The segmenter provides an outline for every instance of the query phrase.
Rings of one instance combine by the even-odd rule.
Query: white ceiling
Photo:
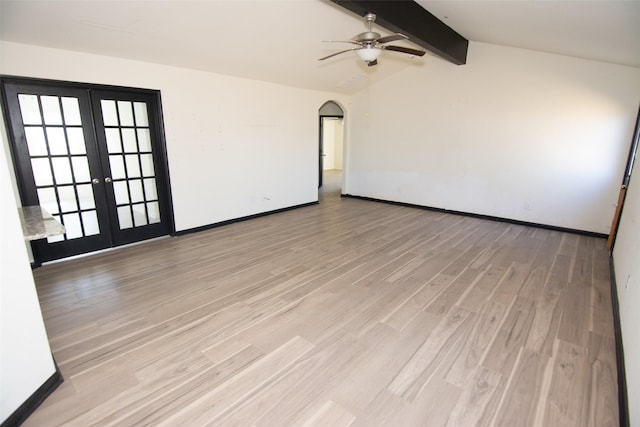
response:
[[[613,0],[564,0],[560,1],[542,0],[446,1],[416,0],[426,9],[466,38],[470,40],[541,51],[632,66],[640,68],[640,0],[617,1]]]
[[[316,59],[351,46],[321,41],[348,39],[365,30],[363,19],[325,0],[290,0],[110,1],[93,0],[71,1],[0,0],[0,37],[4,40],[178,66],[285,84],[308,89],[353,93],[365,86],[367,82],[382,79],[407,67],[428,65],[436,57],[413,58],[393,52],[384,52],[378,66],[369,68],[350,52],[322,62]],[[421,5],[469,40],[531,49],[640,67],[640,0],[614,1],[561,0],[441,1],[417,0]],[[383,35],[390,34],[386,30],[377,28]]]

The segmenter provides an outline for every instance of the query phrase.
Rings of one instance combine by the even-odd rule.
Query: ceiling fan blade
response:
[[[344,53],[359,49],[360,48],[351,48],[353,49],[349,49],[337,52],[329,55],[322,58],[318,59],[318,61],[326,60],[327,59],[338,55]]]
[[[407,40],[409,37],[399,33],[396,34],[380,38],[376,41],[380,44],[382,44],[394,41],[403,40]]]
[[[370,67],[374,66],[378,64],[377,59],[376,59],[372,61],[368,61],[367,64],[367,66]]]
[[[409,48],[399,46],[389,45],[387,46],[382,46],[381,48],[386,50],[399,52],[408,54],[410,55],[421,56],[425,55],[425,51]]]
[[[352,40],[324,40],[321,42],[326,43],[348,43],[352,44],[361,45],[359,42]]]

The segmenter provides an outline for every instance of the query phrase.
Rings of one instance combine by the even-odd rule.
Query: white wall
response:
[[[0,130],[0,207],[0,375],[0,422],[4,421],[48,379],[55,373],[55,369],[42,317],[21,228],[11,182],[11,177],[5,154],[5,133]]]
[[[317,162],[318,108],[329,99],[334,99],[346,106],[346,98],[337,94],[305,90],[228,76],[154,64],[6,42],[0,44],[0,72],[4,74],[102,84],[109,84],[161,90],[176,226],[178,231],[254,214],[317,201]]]
[[[630,425],[635,426],[640,425],[640,328],[640,320],[640,265],[640,163],[636,162],[631,181],[629,185],[613,253],[616,278],[625,362],[627,387],[630,415]]]
[[[436,58],[426,57],[424,65],[410,68],[378,83],[354,97],[348,133],[349,174],[345,193],[602,233],[608,233],[623,172],[640,95],[640,69],[526,50],[471,42],[466,66],[456,66]]]

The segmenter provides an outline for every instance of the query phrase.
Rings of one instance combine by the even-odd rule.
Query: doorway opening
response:
[[[335,101],[328,101],[319,108],[319,174],[318,187],[321,195],[325,195],[331,193],[340,193],[342,188],[343,175],[344,147],[344,111]]]
[[[608,249],[612,250],[615,244],[615,240],[626,196],[626,192],[630,181],[632,172],[639,148],[640,142],[640,107],[639,107],[629,153],[617,204],[607,244]]]
[[[173,227],[168,170],[162,125],[159,91],[12,77],[0,79],[3,92],[3,105],[22,206],[41,206],[65,227],[65,234],[32,241],[34,265],[171,234]]]

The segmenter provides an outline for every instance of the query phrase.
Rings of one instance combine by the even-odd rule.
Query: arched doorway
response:
[[[319,108],[319,157],[318,166],[319,174],[318,187],[321,189],[326,185],[330,184],[332,188],[337,186],[339,191],[342,181],[343,159],[344,135],[344,111],[335,101],[328,101]]]

